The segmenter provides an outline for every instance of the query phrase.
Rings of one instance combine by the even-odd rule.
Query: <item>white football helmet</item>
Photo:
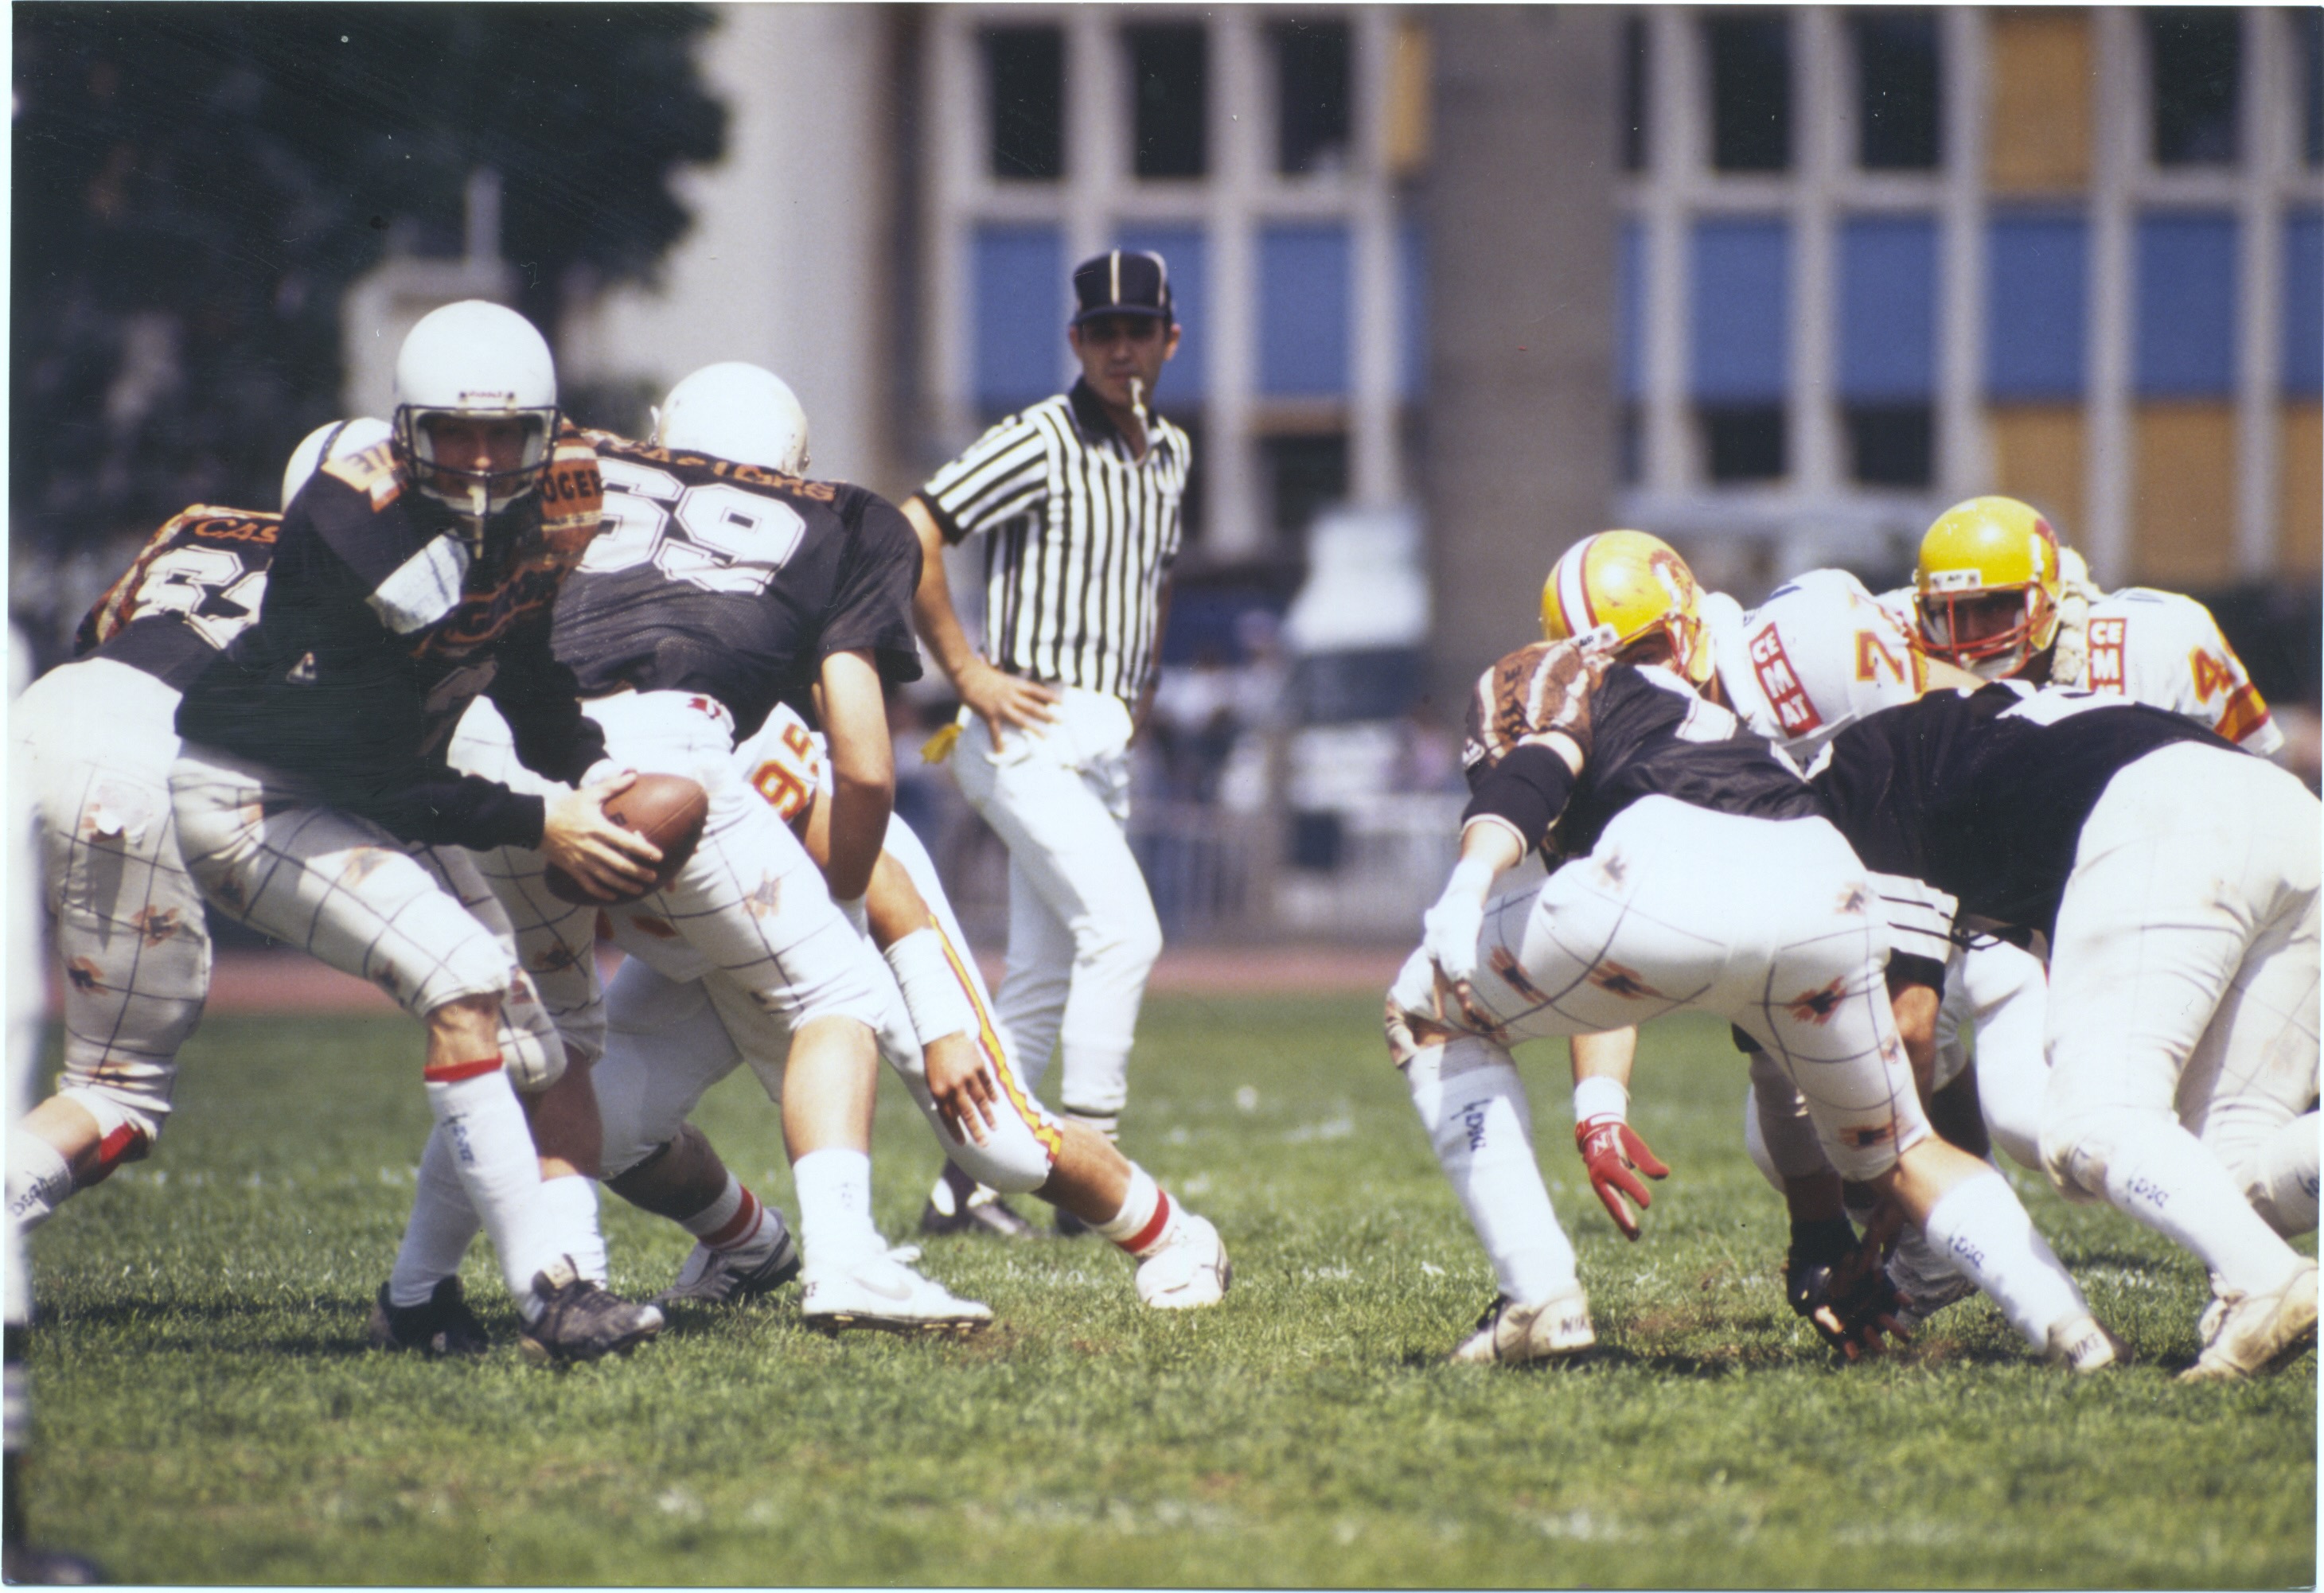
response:
[[[439,308],[423,318],[405,338],[396,364],[393,431],[417,491],[459,515],[471,542],[481,541],[484,523],[534,491],[546,471],[559,419],[553,357],[540,333],[515,311],[483,300],[465,300]],[[440,459],[428,422],[438,417],[519,421],[522,428],[521,446],[514,463],[479,467],[475,460]]]
[[[701,368],[678,382],[656,412],[656,443],[662,447],[698,452],[797,476],[808,469],[807,419],[795,393],[782,379],[761,367],[744,362],[724,362]]]
[[[324,463],[351,456],[386,441],[392,436],[389,423],[370,416],[330,422],[308,434],[289,458],[281,481],[281,507],[287,511],[294,497]]]

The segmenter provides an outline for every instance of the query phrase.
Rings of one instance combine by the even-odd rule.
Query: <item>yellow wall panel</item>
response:
[[[2278,548],[2279,569],[2315,578],[2324,568],[2324,403],[2310,401],[2284,405],[2281,426]]]
[[[2090,173],[2096,60],[2088,14],[2080,10],[1999,10],[1988,14],[1990,50],[1989,179],[1994,189],[2011,192],[2042,192],[2086,186]]]
[[[2139,582],[2177,591],[2228,585],[2236,577],[2235,414],[2229,405],[2212,401],[2149,402],[2138,406],[2135,422],[2136,464],[2132,506],[2134,578]]]
[[[1996,474],[1993,490],[2033,504],[2048,517],[2070,546],[2081,542],[2085,465],[2083,413],[2080,406],[2071,404],[2010,404],[1994,406],[1988,413]]]

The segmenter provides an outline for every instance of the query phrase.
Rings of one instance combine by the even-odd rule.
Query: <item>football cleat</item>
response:
[[[678,1304],[733,1305],[765,1295],[796,1277],[802,1268],[798,1248],[780,1213],[773,1207],[762,1207],[763,1220],[760,1232],[748,1245],[719,1251],[698,1242],[686,1259],[672,1286],[654,1297],[653,1305],[663,1307]]]
[[[1220,1303],[1231,1285],[1233,1268],[1213,1224],[1199,1216],[1183,1212],[1178,1221],[1176,1232],[1166,1244],[1139,1263],[1133,1280],[1141,1303],[1157,1310],[1194,1309]]]
[[[397,1306],[391,1303],[388,1285],[383,1284],[378,1292],[367,1326],[368,1340],[374,1348],[391,1350],[415,1350],[431,1357],[470,1357],[485,1355],[491,1348],[488,1334],[465,1301],[461,1282],[456,1275],[439,1280],[428,1301],[415,1306]]]
[[[533,1278],[532,1291],[542,1305],[541,1312],[520,1335],[520,1348],[527,1360],[536,1365],[565,1365],[628,1352],[659,1331],[665,1323],[662,1312],[652,1305],[632,1303],[578,1275],[569,1257],[561,1257]]]
[[[2117,1366],[2127,1365],[2132,1357],[2126,1346],[2093,1317],[2086,1314],[2055,1324],[2050,1329],[2043,1358],[2046,1365],[2062,1367],[2076,1375],[2084,1375]]]
[[[838,1266],[809,1266],[805,1273],[801,1318],[808,1327],[833,1333],[850,1329],[872,1329],[899,1332],[972,1333],[991,1323],[992,1313],[986,1304],[953,1296],[943,1285],[918,1272],[892,1252],[862,1255]]]
[[[974,1182],[948,1163],[918,1220],[918,1232],[933,1236],[968,1234],[1010,1238],[1031,1238],[1037,1233],[1034,1225],[1006,1204],[997,1191]]]
[[[2318,1331],[2319,1272],[2317,1260],[2303,1257],[2291,1277],[2281,1287],[2264,1294],[2229,1294],[2222,1297],[2225,1304],[2195,1364],[2179,1375],[2181,1383],[2240,1379],[2275,1367],[2314,1342]]]
[[[1592,1349],[1596,1340],[1584,1291],[1578,1283],[1534,1305],[1522,1305],[1502,1295],[1480,1316],[1472,1335],[1451,1354],[1454,1364],[1512,1364],[1576,1357]]]
[[[1886,1265],[1888,1280],[1905,1303],[1895,1314],[1899,1326],[1910,1333],[1942,1308],[1979,1293],[1978,1285],[1935,1252],[1918,1230],[1907,1226],[1900,1235],[1896,1248]]]

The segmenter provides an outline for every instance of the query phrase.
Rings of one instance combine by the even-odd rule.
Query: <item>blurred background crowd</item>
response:
[[[2107,585],[2159,585],[2209,603],[2316,778],[2324,456],[2324,12],[2305,10],[1011,5],[615,6],[69,5],[15,9],[10,602],[48,665],[145,534],[189,502],[270,509],[289,448],[325,419],[386,411],[392,353],[420,314],[466,296],[510,302],[550,335],[572,417],[633,433],[669,382],[712,358],[750,358],[784,374],[812,417],[815,471],[901,497],[992,419],[1065,385],[1067,267],[1111,245],[1164,253],[1187,334],[1157,403],[1194,438],[1196,465],[1161,686],[1141,748],[1135,841],[1173,937],[1407,939],[1452,845],[1461,698],[1480,666],[1533,631],[1541,576],[1579,535],[1618,523],[1658,532],[1747,606],[1795,571],[1837,563],[1880,591],[1907,580],[1920,532],[1947,502],[1996,490],[2036,502]],[[973,934],[998,941],[1004,854],[917,746],[952,711],[936,676],[894,704],[903,812],[935,843]],[[953,591],[978,592],[972,547]]]

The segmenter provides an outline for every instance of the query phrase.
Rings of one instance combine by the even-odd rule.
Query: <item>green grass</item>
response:
[[[1442,1364],[1491,1292],[1490,1277],[1379,1045],[1370,999],[1154,1000],[1142,1026],[1127,1146],[1222,1229],[1238,1267],[1227,1304],[1185,1319],[1142,1312],[1120,1254],[1096,1241],[935,1241],[926,1268],[995,1306],[1001,1325],[964,1344],[813,1336],[799,1327],[794,1290],[759,1308],[687,1316],[633,1359],[552,1376],[503,1348],[482,1363],[445,1366],[366,1351],[362,1320],[399,1235],[426,1118],[409,1021],[211,1021],[189,1050],[178,1122],[160,1156],[67,1207],[36,1238],[44,1316],[32,1339],[37,1447],[29,1498],[35,1533],[138,1581],[1360,1585],[2292,1586],[2316,1580],[2316,1360],[2251,1386],[2179,1388],[2204,1284],[2193,1261],[2109,1211],[2064,1206],[2020,1175],[2031,1208],[2140,1364],[2080,1383],[2039,1367],[1984,1301],[1952,1307],[1902,1356],[1841,1370],[1779,1302],[1780,1211],[1739,1148],[1743,1071],[1718,1024],[1666,1024],[1646,1035],[1634,1119],[1678,1171],[1657,1196],[1645,1243],[1624,1245],[1582,1182],[1566,1127],[1562,1054],[1528,1061],[1552,1193],[1578,1245],[1604,1348],[1586,1365],[1520,1373]],[[876,1159],[878,1217],[891,1236],[908,1232],[937,1156],[893,1085],[884,1086]],[[776,1116],[744,1076],[707,1100],[700,1119],[763,1194],[788,1202]],[[617,1285],[650,1293],[676,1269],[686,1236],[608,1202]],[[514,1315],[481,1253],[466,1275],[497,1337],[512,1337]]]

